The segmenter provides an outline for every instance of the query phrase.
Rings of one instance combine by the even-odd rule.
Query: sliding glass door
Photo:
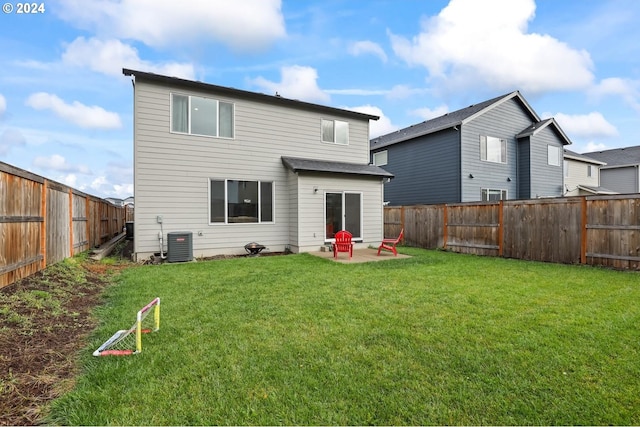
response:
[[[334,238],[337,232],[344,229],[352,233],[354,239],[362,239],[362,194],[351,192],[327,192],[325,195],[325,218],[326,232],[325,239],[329,240]]]

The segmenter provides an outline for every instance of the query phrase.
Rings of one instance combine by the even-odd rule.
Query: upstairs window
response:
[[[489,136],[480,135],[480,146],[481,160],[490,162],[501,163],[507,163],[507,142],[505,139],[501,139]]]
[[[386,150],[384,151],[378,152],[373,154],[373,164],[377,166],[382,166],[387,165],[388,161],[388,151]]]
[[[344,145],[348,145],[349,141],[349,123],[347,122],[335,120],[326,120],[322,119],[321,125],[322,141],[324,142]]]
[[[234,138],[234,105],[231,103],[219,101],[215,99],[202,97],[173,94],[171,96],[171,132],[194,135],[230,138]]]
[[[587,165],[587,177],[591,177],[593,176],[592,174],[592,170],[593,166],[591,165]]]
[[[560,155],[560,147],[551,145],[548,145],[548,165],[555,166],[560,166],[560,160],[561,162]]]

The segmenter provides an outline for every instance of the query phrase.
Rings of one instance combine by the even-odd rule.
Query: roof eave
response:
[[[379,120],[379,116],[317,104],[282,97],[275,95],[270,95],[222,86],[212,84],[198,81],[189,80],[177,77],[172,77],[164,75],[123,68],[122,71],[125,76],[132,76],[136,78],[141,78],[161,83],[178,85],[195,89],[213,91],[230,96],[239,96],[248,99],[274,104],[286,105],[295,108],[303,108],[326,112],[330,114],[347,116],[355,118],[370,120]]]

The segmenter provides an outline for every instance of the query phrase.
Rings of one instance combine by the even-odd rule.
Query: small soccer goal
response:
[[[96,350],[93,352],[93,356],[107,356],[111,355],[120,356],[142,353],[142,338],[143,334],[154,332],[160,329],[160,298],[156,298],[137,312],[136,321],[129,329],[119,330]],[[153,312],[153,316],[148,315]]]

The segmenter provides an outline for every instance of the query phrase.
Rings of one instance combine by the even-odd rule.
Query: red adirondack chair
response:
[[[349,252],[349,259],[351,259],[353,254],[353,248],[354,244],[352,241],[352,234],[345,230],[341,230],[335,234],[335,241],[333,244],[333,249],[334,259],[337,259],[339,252]]]
[[[387,250],[393,252],[394,256],[397,256],[397,251],[396,246],[402,239],[404,230],[402,229],[398,237],[394,239],[383,239],[380,246],[379,246],[377,255],[379,256],[382,249]]]

